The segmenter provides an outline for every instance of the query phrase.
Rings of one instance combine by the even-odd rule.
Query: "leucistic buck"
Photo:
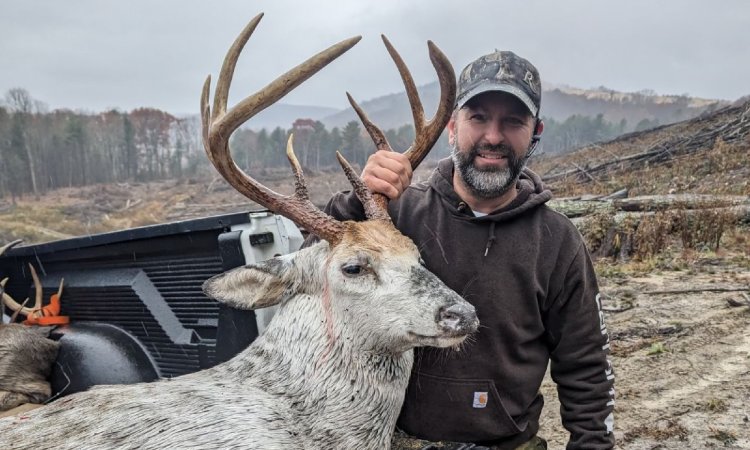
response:
[[[0,420],[0,447],[46,449],[111,448],[156,449],[174,448],[327,449],[388,449],[405,391],[416,346],[455,347],[479,326],[474,308],[423,267],[417,247],[395,229],[387,214],[385,198],[371,193],[339,154],[339,159],[363,204],[369,220],[362,222],[340,222],[328,216],[309,201],[302,173],[289,141],[287,152],[296,179],[294,195],[284,197],[263,186],[239,169],[230,156],[228,141],[233,131],[256,113],[270,105],[353,46],[360,38],[347,39],[317,54],[227,111],[228,92],[237,58],[262,16],[258,16],[250,22],[229,50],[218,78],[212,109],[208,104],[210,77],[205,83],[202,95],[203,140],[209,159],[230,185],[249,198],[279,214],[284,215],[321,238],[321,242],[292,254],[233,270],[208,280],[203,287],[207,295],[234,307],[248,309],[279,305],[279,311],[261,336],[234,358],[210,369],[168,380],[134,385],[99,387],[60,399],[21,418]],[[425,121],[413,80],[400,57],[384,38],[405,83],[415,119],[417,139],[407,153],[414,167],[421,161],[447,124],[455,96],[455,77],[451,65],[437,47],[429,43],[430,55],[442,88],[439,110],[431,121]],[[384,136],[351,100],[379,149],[389,146]]]

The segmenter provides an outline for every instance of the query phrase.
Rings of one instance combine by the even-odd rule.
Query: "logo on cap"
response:
[[[527,70],[525,76],[524,75],[524,80],[532,91],[535,93],[538,93],[537,87],[535,86],[534,81],[534,76],[532,72]]]

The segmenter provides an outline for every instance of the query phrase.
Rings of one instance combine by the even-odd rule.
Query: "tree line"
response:
[[[0,107],[0,195],[13,198],[28,193],[38,194],[57,188],[131,180],[146,181],[180,176],[195,171],[200,163],[196,157],[199,141],[192,120],[181,120],[164,111],[148,108],[140,108],[127,113],[113,110],[97,114],[89,114],[64,110],[47,111],[43,104],[34,100],[24,89],[11,89],[5,96],[5,106]]]
[[[0,197],[9,197],[13,200],[24,194],[38,195],[49,190],[100,183],[135,181],[151,181],[170,178],[207,177],[213,173],[202,147],[200,125],[198,117],[179,118],[158,109],[140,108],[127,112],[115,110],[94,114],[61,109],[50,111],[24,89],[16,88],[8,91],[0,111]],[[233,135],[230,145],[236,163],[249,174],[260,169],[288,166],[285,151],[288,135],[293,132],[295,152],[304,169],[318,171],[339,166],[334,153],[339,150],[349,162],[361,167],[374,150],[373,143],[358,121],[351,121],[341,128],[335,127],[329,131],[321,121],[299,119],[288,129],[278,127],[270,131],[241,129]],[[573,116],[562,122],[548,119],[539,152],[557,153],[596,141],[612,138],[626,130],[626,123],[611,124],[600,115],[596,117]],[[394,149],[402,151],[410,146],[414,139],[414,126],[405,125],[397,129],[386,130],[385,134]],[[451,154],[445,132],[428,157],[434,160]]]

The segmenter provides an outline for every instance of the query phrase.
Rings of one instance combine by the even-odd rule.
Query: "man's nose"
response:
[[[504,137],[500,125],[495,123],[488,123],[485,132],[485,139],[489,145],[496,145],[500,144],[504,141]]]

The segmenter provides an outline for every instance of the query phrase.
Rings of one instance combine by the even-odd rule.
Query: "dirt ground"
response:
[[[694,262],[688,269],[631,276],[620,273],[600,274],[601,289],[612,346],[612,362],[616,376],[615,431],[619,448],[632,450],[733,448],[750,450],[750,271],[745,264],[734,265],[729,258],[708,258]],[[548,376],[543,386],[546,403],[540,435],[548,438],[551,449],[563,449],[567,438],[559,418],[559,404],[553,384]]]

